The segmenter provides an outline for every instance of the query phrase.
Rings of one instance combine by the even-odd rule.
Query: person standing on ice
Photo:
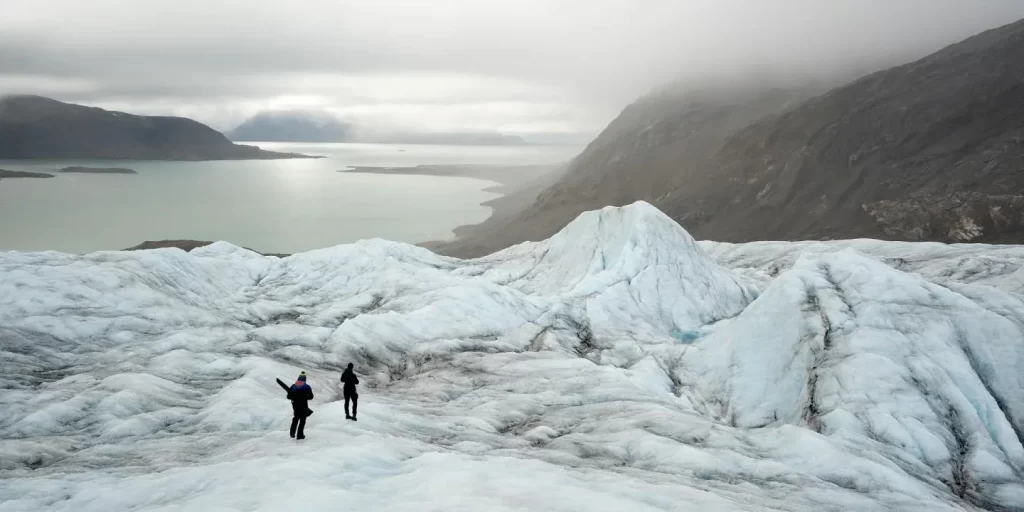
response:
[[[293,413],[293,417],[290,429],[290,436],[299,440],[304,439],[304,430],[306,419],[312,412],[308,406],[308,401],[313,399],[314,397],[311,387],[306,383],[307,377],[306,372],[302,371],[297,380],[288,390],[288,398],[292,401]]]
[[[356,387],[359,381],[353,370],[353,364],[349,363],[346,369],[341,376],[340,381],[344,383],[343,392],[345,404],[344,405],[346,415],[346,419],[357,421],[356,414],[357,414],[358,398]],[[351,399],[352,405],[352,412],[350,416],[349,412],[349,403]]]

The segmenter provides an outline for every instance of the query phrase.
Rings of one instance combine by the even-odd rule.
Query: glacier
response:
[[[279,258],[264,256],[221,242],[187,253],[176,249],[86,254],[0,252],[0,511],[19,510],[415,510],[1024,510],[1024,247],[873,241],[725,243],[697,242],[662,212],[642,202],[583,214],[551,239],[519,245],[480,259],[458,260],[405,244],[371,240]],[[304,441],[289,440],[290,407],[274,378],[292,379],[304,369],[316,394]],[[344,420],[339,376],[350,361],[362,379],[359,423]]]

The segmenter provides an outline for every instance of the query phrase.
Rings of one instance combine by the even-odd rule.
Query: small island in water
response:
[[[51,174],[32,172],[16,171],[12,171],[8,170],[0,169],[0,179],[7,178],[51,178],[55,177]]]
[[[108,168],[99,168],[80,166],[69,166],[61,169],[60,172],[65,173],[82,173],[105,174],[138,174],[135,170],[126,168],[118,168],[114,167]]]

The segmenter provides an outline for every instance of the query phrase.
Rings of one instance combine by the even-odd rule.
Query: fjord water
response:
[[[193,162],[53,160],[41,161],[0,161],[1,169],[46,172],[72,165],[133,168],[138,175],[58,174],[54,179],[7,179],[0,181],[0,250],[85,252],[121,249],[149,240],[174,239],[221,240],[262,251],[292,253],[370,238],[383,238],[411,243],[451,237],[453,227],[485,220],[491,211],[479,204],[497,196],[483,190],[493,183],[475,179],[423,176],[392,176],[335,172],[354,166],[412,166],[424,164],[520,164],[553,163],[570,159],[579,148],[556,146],[490,147],[358,144],[307,144],[255,143],[266,149],[327,156],[322,159]]]

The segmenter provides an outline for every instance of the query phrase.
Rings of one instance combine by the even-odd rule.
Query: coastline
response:
[[[431,240],[415,244],[441,254],[458,257],[479,252],[477,245],[490,229],[506,222],[532,204],[539,193],[556,180],[564,169],[565,164],[525,165],[454,165],[424,165],[405,167],[380,167],[360,166],[336,172],[345,172],[387,175],[410,175],[469,178],[484,180],[493,183],[482,190],[500,195],[479,204],[492,209],[489,217],[480,223],[460,225],[452,228],[453,238],[446,240]],[[121,250],[140,250],[175,247],[187,252],[209,244],[213,241],[182,239],[178,240],[150,240]],[[268,256],[287,257],[289,254],[267,253],[249,248],[255,252]],[[463,246],[467,245],[473,249],[468,251]]]
[[[405,167],[353,166],[353,168],[336,171],[340,173],[354,173],[388,175],[413,175],[447,177],[473,178],[496,182],[501,185],[484,190],[501,193],[507,193],[536,178],[552,172],[561,165],[478,165],[458,164],[442,165],[430,164]]]
[[[455,238],[448,240],[434,240],[421,242],[416,244],[442,254],[459,257],[465,250],[460,246],[471,237],[479,237],[491,228],[508,220],[530,206],[541,192],[559,178],[567,165],[561,163],[555,164],[521,165],[466,165],[462,164],[440,165],[423,165],[408,167],[381,167],[359,166],[337,172],[346,172],[389,175],[418,175],[471,178],[495,182],[497,184],[483,189],[484,191],[502,194],[498,197],[479,204],[491,208],[491,215],[481,223],[460,225],[452,229]]]

